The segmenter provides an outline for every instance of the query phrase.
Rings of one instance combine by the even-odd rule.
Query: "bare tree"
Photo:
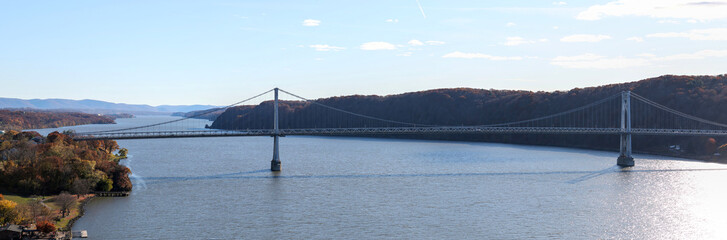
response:
[[[40,219],[45,219],[49,218],[51,214],[50,209],[46,206],[44,204],[40,199],[36,199],[31,201],[28,203],[28,209],[30,217],[35,221],[39,220]]]
[[[70,213],[70,209],[75,206],[76,202],[77,202],[76,197],[66,192],[64,192],[60,194],[55,198],[55,201],[58,205],[60,208],[61,214],[64,218],[66,216]]]

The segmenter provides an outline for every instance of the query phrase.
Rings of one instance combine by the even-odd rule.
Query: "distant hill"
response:
[[[11,110],[4,110],[0,109],[0,130],[20,130],[27,129],[50,128],[87,124],[111,124],[115,123],[113,117],[102,115],[73,112],[50,112],[39,110],[28,111],[20,110],[15,111]]]
[[[678,76],[668,75],[639,81],[626,83],[584,88],[576,88],[568,91],[540,92],[512,90],[473,89],[469,88],[439,89],[385,96],[346,96],[317,99],[320,103],[337,108],[369,116],[398,121],[424,124],[458,126],[490,124],[516,121],[535,118],[565,111],[612,96],[622,91],[628,90],[673,109],[695,116],[727,124],[727,75],[711,76]],[[452,134],[450,135],[423,135],[389,136],[397,137],[474,141],[484,141],[591,148],[596,149],[618,149],[618,136],[596,136],[525,134],[503,135],[467,134]],[[727,143],[727,138],[712,139],[707,137],[666,137],[634,136],[634,149],[638,151],[675,155],[669,147],[675,145],[681,145],[679,154],[711,156],[721,144]],[[216,119],[210,127],[220,129],[241,129],[272,128],[272,103],[267,101],[257,105],[251,105],[229,108]],[[298,101],[281,101],[280,108],[281,119],[295,119],[296,122],[281,122],[281,127],[302,127],[309,126],[326,127],[326,122],[314,122],[315,114],[308,110],[312,105]]]
[[[80,112],[99,114],[108,114],[125,113],[141,115],[148,114],[170,114],[176,112],[187,112],[208,109],[218,107],[210,105],[165,105],[157,106],[117,103],[94,100],[80,100],[58,99],[32,99],[28,100],[12,98],[0,98],[0,109],[19,109],[26,108],[46,110],[81,111]]]
[[[200,110],[196,111],[184,112],[176,112],[171,115],[173,116],[178,116],[190,118],[205,119],[212,121],[213,121],[227,109],[224,108],[211,108],[213,109]]]

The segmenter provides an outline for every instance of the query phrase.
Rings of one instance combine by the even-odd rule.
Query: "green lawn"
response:
[[[8,200],[21,204],[25,204],[29,202],[35,198],[27,197],[25,197],[17,195],[10,193],[3,192],[3,197],[7,200]]]

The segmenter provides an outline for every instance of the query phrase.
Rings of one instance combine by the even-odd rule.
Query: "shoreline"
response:
[[[90,194],[90,196],[88,196],[78,204],[77,208],[78,212],[78,215],[71,219],[69,221],[62,231],[72,232],[72,228],[76,221],[85,215],[85,207],[92,199],[96,198],[95,194]]]

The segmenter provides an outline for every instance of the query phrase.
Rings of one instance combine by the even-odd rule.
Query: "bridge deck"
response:
[[[625,132],[619,128],[559,128],[537,127],[475,127],[458,126],[456,127],[408,127],[386,128],[322,128],[300,129],[279,129],[280,135],[356,135],[379,134],[436,134],[459,133],[504,134],[584,134],[617,135]],[[93,134],[79,133],[73,137],[77,140],[116,139],[135,139],[168,138],[213,137],[236,136],[274,136],[274,129],[257,129],[255,130],[211,130],[189,131],[165,131],[143,132],[110,132]],[[666,135],[689,136],[727,136],[727,131],[721,130],[699,130],[677,129],[642,129],[636,128],[631,130],[631,135]]]

